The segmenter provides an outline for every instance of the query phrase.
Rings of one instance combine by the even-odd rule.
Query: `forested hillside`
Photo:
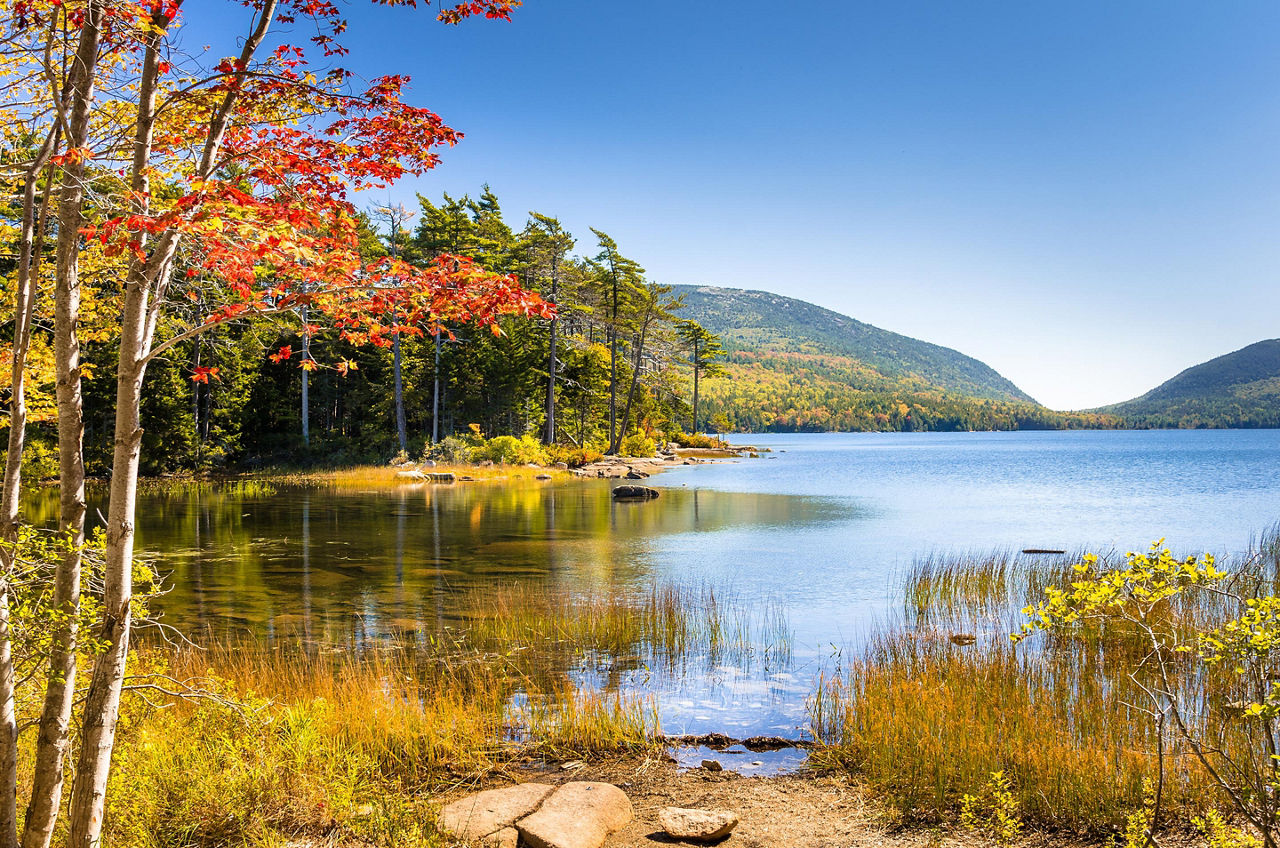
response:
[[[155,331],[165,353],[149,364],[142,398],[144,472],[149,474],[235,466],[383,461],[401,450],[415,455],[455,433],[481,432],[547,442],[584,455],[612,451],[642,452],[682,431],[1010,429],[1115,426],[1113,416],[1061,414],[1043,408],[985,364],[955,351],[889,332],[802,301],[762,292],[658,284],[604,232],[592,230],[588,239],[574,238],[554,217],[533,213],[516,227],[506,220],[497,195],[486,186],[476,197],[419,198],[418,208],[370,207],[359,224],[365,261],[399,260],[419,269],[460,255],[555,304],[558,318],[502,316],[492,330],[455,320],[434,335],[425,324],[386,314],[380,337],[309,323],[305,308],[231,318],[187,336],[207,308],[193,287]],[[83,346],[85,446],[90,473],[107,469],[115,436],[113,364],[121,293],[105,264],[86,273]],[[52,387],[48,377],[50,339],[37,331],[30,362],[29,395],[35,429],[30,451],[51,461]],[[697,360],[700,380],[695,390],[692,361]]]
[[[672,291],[683,299],[686,316],[721,336],[728,351],[764,351],[789,354],[833,354],[859,361],[867,370],[904,386],[925,386],[980,398],[1035,402],[1015,385],[982,362],[951,349],[887,331],[807,302],[769,292],[717,287],[676,285]]]
[[[809,431],[1021,429],[1116,426],[1111,416],[1056,413],[1041,406],[986,364],[953,350],[881,329],[806,302],[766,292],[704,286],[674,286],[685,305],[684,315],[720,335],[726,350],[725,376],[705,380],[703,392],[709,421],[723,429]]]
[[[1280,427],[1280,338],[1256,343],[1185,370],[1141,397],[1104,408],[1100,411],[1122,416],[1130,426],[1153,428],[1263,428]]]

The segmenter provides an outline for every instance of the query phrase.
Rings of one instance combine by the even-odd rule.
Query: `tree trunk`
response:
[[[50,648],[49,676],[40,719],[31,790],[22,839],[23,848],[48,848],[61,803],[69,724],[74,700],[81,573],[81,550],[86,512],[83,452],[83,417],[78,326],[81,296],[78,269],[80,230],[83,220],[85,161],[80,157],[65,162],[59,194],[55,297],[55,356],[60,486],[60,532],[70,548],[57,565],[52,606],[62,618],[55,626]],[[67,81],[67,97],[72,109],[67,124],[66,147],[77,148],[86,145],[104,8],[101,0],[89,2]]]
[[[433,385],[432,420],[432,432],[431,441],[434,445],[439,442],[440,386],[441,334],[438,328],[434,335],[434,362]]]
[[[69,848],[93,848],[100,843],[107,786],[130,640],[132,579],[137,482],[142,434],[140,409],[142,384],[180,236],[174,229],[160,235],[148,256],[132,260],[126,284],[118,362],[115,431],[104,566],[103,618],[98,636],[104,648],[96,659],[85,702],[76,782],[70,803]],[[131,183],[141,213],[147,212],[150,189],[148,173],[153,137],[160,45],[168,21],[158,14],[146,39],[147,46],[140,82]],[[232,86],[212,116],[197,174],[206,177],[213,173],[239,89]],[[278,0],[264,0],[253,31],[242,47],[239,66],[245,69],[262,42],[273,19]]]
[[[654,312],[652,303],[646,307],[646,313],[643,320],[634,356],[633,372],[628,391],[626,404],[617,441],[610,446],[610,453],[615,453],[619,450],[626,431],[629,425],[629,421],[636,390],[647,332],[653,320]]]
[[[546,423],[544,441],[546,445],[553,445],[556,440],[556,421],[555,388],[557,372],[557,340],[558,318],[553,318],[550,323],[550,332],[548,374],[548,380],[546,400]],[[558,271],[556,261],[553,257],[551,276],[551,301],[553,305],[557,303],[558,293]]]
[[[609,329],[610,351],[610,391],[609,414],[609,453],[613,454],[616,450],[617,436],[616,418],[617,376],[617,345],[618,289],[617,271],[615,266],[612,272],[612,288],[611,325]],[[611,265],[613,260],[611,256]]]
[[[162,240],[150,257],[131,261],[126,283],[118,361],[113,458],[104,567],[104,599],[98,642],[106,647],[95,660],[84,707],[80,751],[70,807],[70,847],[87,848],[100,840],[106,785],[129,644],[135,501],[142,432],[140,421],[141,384],[145,371],[144,357],[148,347],[149,297],[153,275],[165,268],[164,253],[171,255],[177,246],[173,239]],[[146,172],[153,135],[159,56],[159,34],[149,33],[141,77],[131,187],[139,198],[138,211],[145,214],[150,187]]]
[[[309,370],[303,367],[301,377],[301,429],[304,447],[310,449],[309,429]],[[301,310],[301,319],[304,326],[302,359],[306,363],[310,358],[310,335],[305,332],[307,321],[307,308],[304,304]]]
[[[68,845],[74,848],[91,848],[100,840],[106,787],[128,651],[131,619],[132,575],[136,489],[142,435],[140,405],[146,343],[145,333],[149,282],[142,274],[131,273],[126,291],[123,331],[118,371],[115,432],[104,573],[105,591],[102,622],[96,639],[107,648],[96,658],[84,709],[81,749],[70,807],[70,837]]]
[[[693,372],[694,380],[693,403],[692,407],[693,415],[693,428],[690,433],[695,435],[698,431],[697,427],[698,423],[699,379],[700,367],[698,349],[698,342],[695,337],[693,352]]]
[[[25,395],[25,370],[38,291],[40,256],[42,252],[52,174],[47,175],[45,192],[37,210],[36,193],[38,177],[57,147],[59,135],[56,129],[51,131],[28,169],[23,186],[18,271],[16,285],[14,338],[12,347],[9,434],[2,493],[0,497],[0,657],[0,847],[18,848],[17,791],[18,732],[10,614],[14,559],[20,526],[21,463],[25,445],[27,410]]]
[[[399,451],[407,454],[407,426],[403,393],[401,341],[399,331],[393,337],[394,395],[395,414]]]

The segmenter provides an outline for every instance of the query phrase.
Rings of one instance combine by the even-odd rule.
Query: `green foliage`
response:
[[[1149,778],[1143,781],[1143,802],[1141,808],[1127,816],[1122,839],[1117,838],[1114,848],[1147,848],[1156,823],[1156,788]]]
[[[677,432],[671,435],[670,440],[684,448],[707,449],[725,449],[729,447],[729,443],[720,437],[706,434],[692,434],[681,432]]]
[[[907,380],[913,376],[926,386],[977,398],[1031,402],[1031,398],[986,365],[953,350],[886,331],[810,303],[766,292],[702,286],[676,286],[673,291],[685,300],[685,316],[723,338],[727,351],[772,351],[781,355],[806,352],[853,359],[865,365],[869,370],[889,380]]]
[[[1034,631],[1071,628],[1118,619],[1156,624],[1153,616],[1160,605],[1192,585],[1220,582],[1228,574],[1216,568],[1212,555],[1175,559],[1162,540],[1153,544],[1149,553],[1127,552],[1125,568],[1099,569],[1097,555],[1087,554],[1072,568],[1078,578],[1068,589],[1051,586],[1045,589],[1045,600],[1022,609],[1029,621],[1022,626],[1021,633],[1012,637],[1017,642]],[[1168,645],[1176,650],[1181,646]]]
[[[1259,342],[1185,370],[1141,397],[1107,407],[1103,411],[1122,416],[1131,426],[1153,428],[1280,428],[1280,340],[1273,339]]]
[[[619,450],[619,455],[631,457],[653,457],[656,452],[656,444],[653,438],[642,433],[633,433],[622,440]]]
[[[470,461],[470,454],[472,447],[467,441],[456,436],[447,436],[434,444],[429,444],[424,447],[422,458],[426,460],[432,460],[449,464],[462,464]]]
[[[28,430],[23,452],[21,474],[24,488],[30,488],[57,477],[59,472],[59,459],[56,441],[48,434],[39,429],[32,427]]]
[[[1019,815],[1019,805],[1013,793],[1011,779],[1002,771],[994,771],[978,795],[966,794],[961,797],[959,820],[960,825],[966,829],[983,833],[1001,847],[1017,841],[1023,831],[1023,823]]]
[[[1192,824],[1205,838],[1209,848],[1262,848],[1263,844],[1261,840],[1239,828],[1229,825],[1223,816],[1215,810],[1210,809],[1202,816],[1192,817]]]
[[[540,442],[532,436],[527,435],[519,438],[511,436],[497,436],[487,440],[481,444],[471,448],[469,457],[472,462],[492,461],[496,464],[547,464],[549,457]]]
[[[1037,631],[1078,637],[1116,630],[1134,646],[1128,662],[1130,674],[1150,702],[1146,711],[1162,734],[1168,725],[1242,817],[1261,833],[1265,844],[1274,844],[1280,811],[1280,688],[1275,679],[1276,661],[1280,654],[1280,599],[1274,595],[1274,577],[1249,580],[1249,574],[1232,576],[1216,567],[1211,556],[1176,559],[1157,541],[1147,554],[1128,553],[1124,568],[1098,568],[1097,557],[1087,556],[1074,566],[1076,578],[1068,588],[1048,587],[1043,600],[1023,610],[1029,620],[1013,638],[1016,642]],[[1228,620],[1208,625],[1174,605],[1197,590],[1208,593]],[[1206,701],[1216,706],[1211,717],[1199,706]],[[1156,751],[1163,774],[1164,744]]]

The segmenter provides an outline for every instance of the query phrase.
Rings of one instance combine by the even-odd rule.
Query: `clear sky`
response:
[[[411,96],[467,135],[436,171],[396,190],[391,197],[413,206],[415,194],[474,194],[487,181],[516,227],[530,209],[558,216],[579,238],[579,252],[593,253],[589,225],[610,233],[657,281],[764,289],[811,301],[876,325],[960,350],[988,363],[1049,407],[1086,408],[1136,396],[1190,365],[1280,333],[1280,7],[1274,0],[1071,0],[879,0],[875,2],[529,0],[510,23],[474,20],[456,28],[436,24],[429,10],[388,9],[350,0],[347,66],[363,74],[406,73],[414,78]],[[188,38],[228,45],[233,4],[188,0]]]

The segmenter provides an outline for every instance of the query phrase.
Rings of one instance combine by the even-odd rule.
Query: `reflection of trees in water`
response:
[[[390,492],[352,493],[327,489],[282,489],[276,494],[257,496],[211,487],[186,492],[143,494],[139,511],[141,548],[158,557],[160,570],[171,573],[172,592],[158,603],[169,623],[190,631],[301,639],[357,647],[381,639],[442,631],[449,621],[452,601],[460,591],[522,581],[568,589],[648,585],[662,564],[654,561],[654,542],[662,537],[752,526],[803,526],[847,517],[847,507],[828,501],[790,496],[665,489],[659,500],[633,504],[612,500],[607,482],[557,485],[508,483],[409,487]]]

